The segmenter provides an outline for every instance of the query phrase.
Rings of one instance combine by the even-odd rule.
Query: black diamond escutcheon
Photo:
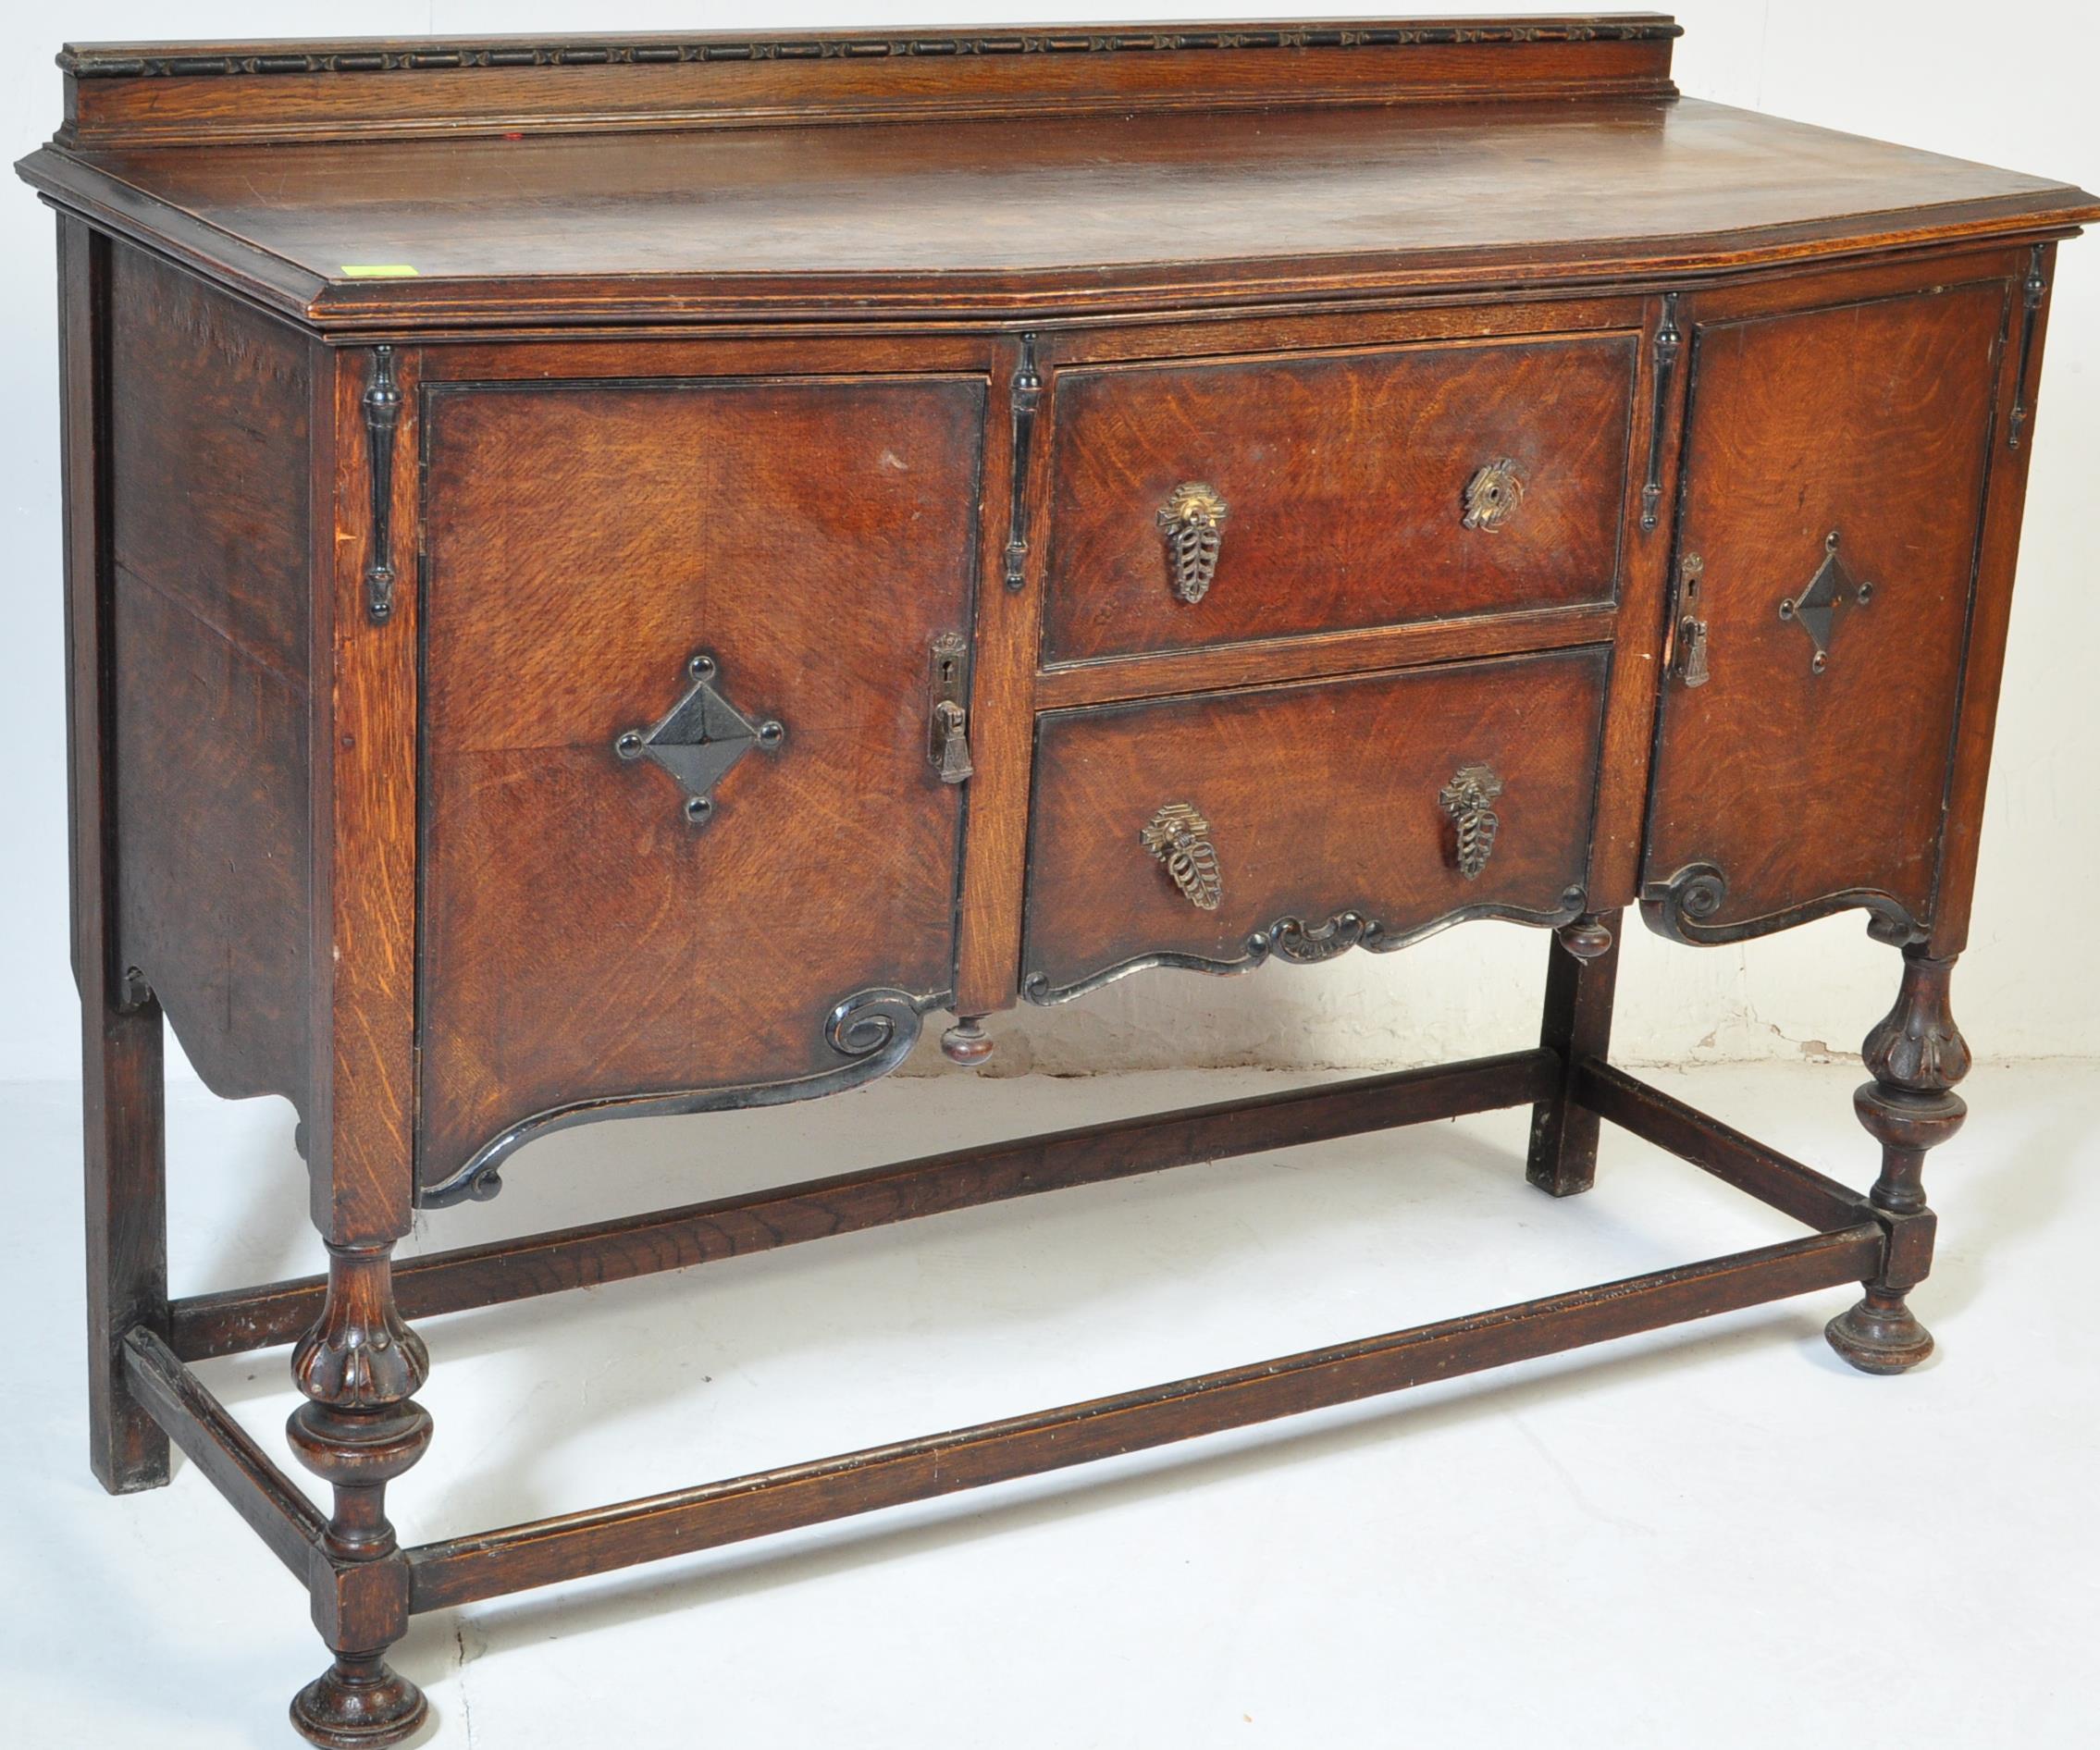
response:
[[[1821,674],[1826,669],[1838,610],[1854,605],[1864,607],[1872,599],[1873,585],[1855,580],[1840,555],[1840,534],[1834,530],[1826,536],[1825,556],[1808,586],[1799,596],[1784,599],[1778,608],[1780,619],[1798,622],[1812,641],[1811,672]]]
[[[625,731],[615,741],[615,751],[628,761],[645,756],[667,770],[686,793],[686,816],[698,824],[712,813],[711,791],[754,745],[769,750],[778,746],[784,733],[782,724],[771,720],[755,724],[716,690],[717,664],[704,654],[692,657],[686,667],[694,684],[653,729]]]

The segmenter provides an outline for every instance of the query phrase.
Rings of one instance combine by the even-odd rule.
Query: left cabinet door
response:
[[[428,391],[425,429],[419,1181],[426,1202],[488,1189],[509,1150],[543,1128],[629,1110],[692,1110],[774,1103],[866,1079],[904,1054],[924,1007],[950,990],[963,792],[930,758],[933,668],[971,628],[986,383],[976,376],[453,385]]]

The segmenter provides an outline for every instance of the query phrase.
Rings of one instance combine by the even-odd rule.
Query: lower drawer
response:
[[[1271,957],[1320,960],[1351,946],[1390,948],[1461,918],[1489,916],[1554,924],[1583,911],[1609,650],[1585,648],[1315,683],[1044,713],[1038,723],[1023,959],[1023,994],[1052,1003],[1146,965],[1236,971]]]

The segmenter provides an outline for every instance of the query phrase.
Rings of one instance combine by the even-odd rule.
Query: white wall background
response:
[[[2083,923],[2087,883],[2100,868],[2099,578],[2093,564],[2094,476],[2100,471],[2100,240],[2067,245],[2060,261],[1970,953],[1958,981],[1958,1008],[1973,1044],[1987,1057],[2100,1056],[2100,931]],[[2081,0],[2003,6],[1980,29],[1973,6],[1935,0],[1680,0],[1676,78],[1686,92],[2100,188],[2100,126],[2089,69],[2100,65],[2100,9]],[[0,812],[12,842],[0,872],[0,1078],[65,1077],[78,1068],[67,942],[56,386],[51,216],[19,186],[0,205],[0,549],[13,558],[0,671]],[[1531,1041],[1546,943],[1542,934],[1480,924],[1394,956],[1353,955],[1321,973],[1279,966],[1236,980],[1165,973],[1130,980],[1068,1010],[996,1021],[1003,1069],[1090,1070],[1188,1062],[1379,1066]],[[0,68],[10,160],[45,139],[59,117],[59,75],[33,47],[72,40],[712,29],[1093,19],[1117,14],[1111,0],[993,6],[986,0],[859,0],[739,6],[674,0],[367,0],[356,9],[278,0],[64,0],[17,14],[16,53]],[[1847,1054],[1895,992],[1895,959],[1852,915],[1737,949],[1677,949],[1631,926],[1619,1005],[1618,1054],[1628,1059],[1709,1060]],[[1580,5],[1284,5],[1274,10],[1346,15],[1566,12]],[[1129,13],[1148,18],[1263,15],[1261,0],[1141,0]]]

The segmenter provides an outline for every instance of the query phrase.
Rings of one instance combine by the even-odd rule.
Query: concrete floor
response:
[[[1840,1291],[1174,1448],[415,1621],[396,1658],[434,1703],[425,1745],[763,1748],[1493,1747],[2087,1745],[2100,1738],[2092,1652],[2100,1624],[2100,1364],[2089,1280],[2100,1223],[2100,1068],[1980,1068],[1965,1090],[1977,1115],[1927,1171],[1943,1219],[1940,1267],[1916,1300],[1942,1349],[1905,1380],[1855,1375],[1821,1341]],[[1628,1138],[1608,1132],[1599,1190],[1556,1204],[1522,1182],[1523,1114],[1504,1114],[1051,1195],[604,1289],[430,1322],[436,1444],[392,1497],[405,1542],[448,1535],[1254,1360],[1788,1237],[1788,1223]],[[0,1651],[7,1741],[26,1745],[288,1746],[285,1702],[323,1662],[300,1592],[188,1464],[166,1491],[110,1500],[83,1462],[76,1096],[58,1085],[0,1087],[13,1189],[0,1407]],[[416,1242],[450,1246],[1014,1134],[1311,1080],[1247,1070],[1081,1078],[909,1079],[773,1113],[599,1127],[550,1139],[519,1158],[497,1203],[438,1215]],[[173,1280],[183,1292],[315,1268],[287,1108],[224,1105],[191,1089],[172,1099]],[[1871,1149],[1848,1112],[1855,1069],[1797,1066],[1655,1075],[1656,1081],[1856,1185],[1871,1179]],[[208,1365],[209,1380],[273,1453],[292,1400],[281,1351]]]

